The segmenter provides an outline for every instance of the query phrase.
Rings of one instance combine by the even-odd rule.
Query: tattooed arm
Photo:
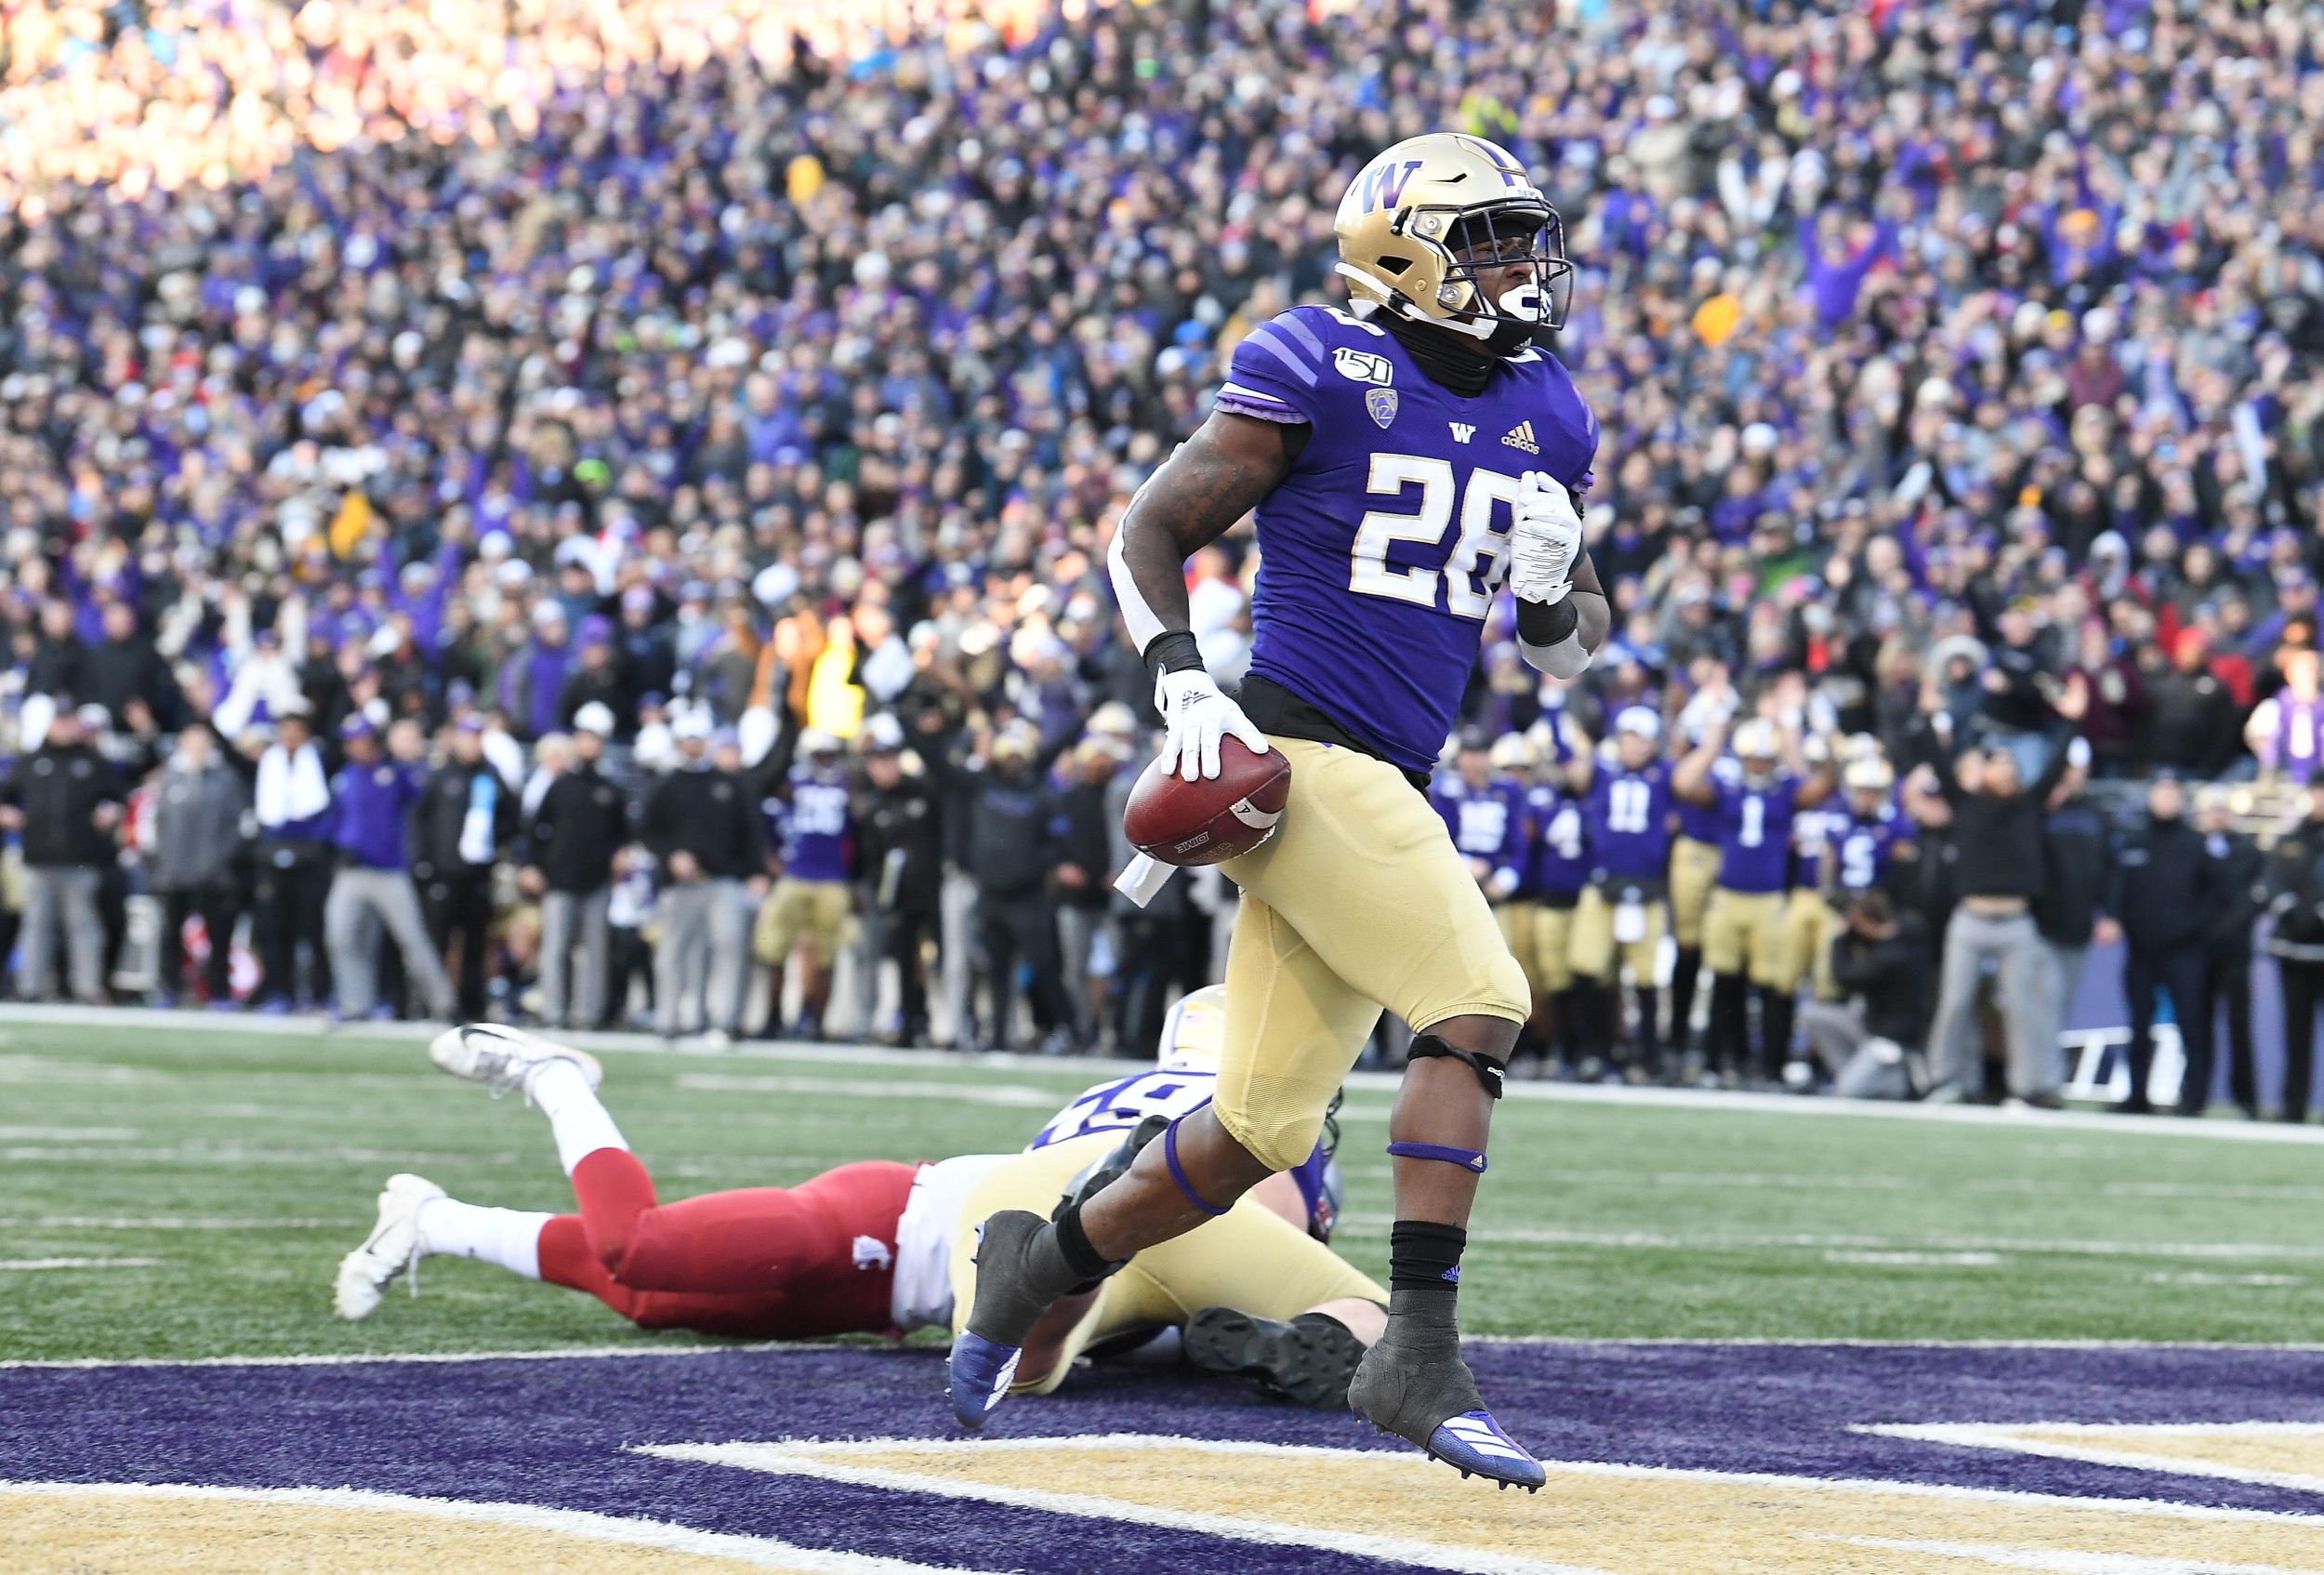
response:
[[[1131,501],[1108,554],[1110,574],[1129,635],[1150,666],[1168,671],[1201,666],[1189,628],[1190,613],[1183,567],[1186,558],[1231,528],[1284,479],[1306,437],[1309,429],[1217,411],[1150,478]]]

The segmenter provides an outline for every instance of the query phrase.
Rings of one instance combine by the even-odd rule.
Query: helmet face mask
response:
[[[1464,134],[1435,133],[1397,143],[1376,157],[1350,186],[1334,218],[1341,259],[1337,268],[1356,298],[1414,322],[1430,324],[1477,340],[1492,354],[1509,356],[1525,348],[1538,329],[1563,327],[1570,299],[1574,266],[1565,256],[1563,220],[1514,156],[1492,142]]]

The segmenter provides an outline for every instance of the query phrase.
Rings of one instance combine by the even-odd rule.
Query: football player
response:
[[[560,1162],[572,1182],[578,1212],[560,1215],[469,1205],[415,1174],[389,1179],[372,1236],[339,1264],[334,1309],[349,1320],[369,1317],[396,1276],[429,1255],[462,1255],[593,1295],[638,1325],[768,1340],[943,1326],[951,1317],[947,1272],[954,1222],[968,1186],[1007,1157],[967,1156],[926,1167],[875,1160],[840,1166],[793,1188],[739,1188],[666,1204],[595,1092],[603,1074],[589,1053],[510,1028],[472,1024],[445,1031],[430,1044],[429,1058],[444,1072],[498,1092],[519,1091],[549,1119]]]
[[[1915,824],[1895,801],[1895,772],[1877,748],[1868,754],[1858,750],[1841,772],[1844,807],[1826,811],[1820,880],[1825,918],[1815,937],[1813,979],[1817,999],[1835,1001],[1841,995],[1831,970],[1830,943],[1844,926],[1844,913],[1855,898],[1874,888],[1890,888],[1900,866],[1910,866],[1919,858]]]
[[[1571,960],[1575,913],[1592,869],[1587,836],[1586,806],[1565,779],[1569,761],[1562,758],[1543,760],[1526,796],[1529,851],[1523,893],[1528,899],[1530,948],[1519,958],[1527,963],[1528,979],[1538,992],[1545,1055],[1554,1056],[1561,1043],[1577,1058],[1579,1054],[1575,993],[1577,985]],[[1564,754],[1564,736],[1553,735],[1557,753]]]
[[[1626,965],[1636,995],[1639,1026],[1638,1067],[1649,1076],[1658,1068],[1657,967],[1666,925],[1667,874],[1672,840],[1670,768],[1659,756],[1660,718],[1647,706],[1631,706],[1617,714],[1613,739],[1603,762],[1586,751],[1572,769],[1575,786],[1586,795],[1587,834],[1592,863],[1591,881],[1580,893],[1573,922],[1572,962],[1576,975],[1597,982],[1598,1052],[1610,1054],[1621,1023],[1620,989]]]
[[[787,1032],[803,1040],[820,1039],[833,964],[852,923],[853,819],[851,781],[839,739],[822,729],[806,729],[799,736],[796,762],[778,790],[761,800],[770,845],[780,848],[783,873],[757,916],[753,953],[771,972],[767,1015],[760,1037],[784,1038],[781,1020],[787,967],[804,940],[806,958],[800,1021]]]
[[[1525,747],[1523,738],[1510,735],[1490,746],[1483,735],[1471,729],[1459,737],[1453,774],[1439,774],[1429,790],[1429,799],[1477,882],[1494,907],[1504,937],[1514,955],[1517,944],[1510,939],[1512,921],[1503,907],[1513,897],[1522,880],[1525,822],[1524,786],[1514,777],[1506,747],[1514,745],[1521,759]]]
[[[1166,1328],[1181,1327],[1187,1358],[1204,1370],[1249,1376],[1274,1396],[1312,1405],[1344,1405],[1359,1360],[1384,1325],[1388,1293],[1325,1246],[1340,1204],[1335,1123],[1327,1114],[1323,1139],[1297,1167],[1268,1177],[1200,1228],[1142,1251],[1126,1267],[1060,1298],[1028,1333],[1007,1392],[1045,1395],[1059,1386],[1081,1354],[1135,1343]],[[981,1176],[965,1200],[952,1260],[957,1340],[962,1337],[974,1299],[982,1247],[975,1223],[1011,1209],[1048,1215],[1105,1187],[1161,1130],[1213,1100],[1227,1012],[1225,990],[1210,986],[1183,999],[1173,1008],[1158,1068],[1103,1083],[1087,1092],[1038,1134],[1030,1148]]]
[[[1389,1128],[1395,1200],[1387,1328],[1350,1386],[1353,1410],[1463,1470],[1538,1489],[1543,1468],[1493,1422],[1460,1356],[1455,1305],[1469,1219],[1507,1060],[1530,1006],[1524,974],[1423,789],[1476,661],[1480,629],[1505,578],[1515,590],[1521,654],[1541,671],[1577,677],[1605,636],[1610,609],[1585,552],[1577,497],[1595,453],[1598,425],[1563,366],[1532,341],[1563,323],[1570,274],[1559,215],[1509,152],[1474,137],[1441,132],[1395,144],[1360,171],[1336,214],[1340,263],[1358,308],[1298,307],[1257,327],[1235,349],[1211,414],[1134,497],[1109,550],[1111,575],[1129,638],[1156,674],[1167,763],[1189,780],[1216,774],[1223,735],[1290,761],[1289,801],[1275,836],[1220,868],[1242,889],[1228,964],[1227,1040],[1214,1102],[1170,1123],[1120,1178],[1050,1221],[1032,1210],[1002,1211],[986,1223],[974,1305],[947,1372],[956,1418],[978,1427],[1005,1391],[1027,1336],[1057,1299],[1229,1209],[1251,1187],[1309,1155],[1329,1103],[1385,1006],[1414,1029],[1409,1065]],[[1207,674],[1190,627],[1184,561],[1255,510],[1260,553],[1249,671],[1238,702]]]
[[[594,1295],[639,1326],[767,1340],[951,1326],[955,1266],[975,1251],[971,1194],[990,1179],[998,1195],[1054,1208],[1063,1194],[1056,1174],[1076,1175],[1148,1117],[1177,1114],[1207,1099],[1215,1080],[1223,991],[1214,986],[1182,999],[1166,1025],[1159,1070],[1112,1080],[1086,1092],[1044,1127],[1024,1154],[965,1156],[927,1166],[868,1160],[840,1167],[793,1188],[740,1188],[665,1205],[595,1092],[602,1074],[592,1055],[517,1030],[479,1025],[446,1031],[429,1048],[440,1069],[500,1092],[518,1089],[547,1114],[579,1209],[568,1216],[469,1205],[416,1175],[390,1179],[372,1237],[340,1262],[334,1308],[349,1320],[369,1317],[392,1281],[426,1256],[463,1255]],[[1084,1312],[1070,1349],[1184,1323],[1186,1354],[1206,1370],[1248,1374],[1274,1396],[1306,1401],[1340,1401],[1365,1343],[1377,1336],[1386,1294],[1327,1248],[1341,1198],[1338,1168],[1323,1144],[1300,1166],[1249,1195],[1249,1209],[1266,1215],[1190,1237],[1176,1256],[1141,1261],[1116,1297]],[[1062,1362],[1052,1376],[1027,1372],[1027,1385],[1045,1390],[1064,1375]]]
[[[1833,780],[1828,758],[1804,774],[1783,763],[1784,737],[1773,721],[1755,716],[1734,729],[1739,775],[1729,779],[1713,770],[1726,743],[1726,728],[1714,724],[1675,771],[1672,787],[1682,800],[1715,808],[1719,814],[1721,869],[1705,918],[1704,960],[1714,974],[1710,1037],[1713,1058],[1723,1074],[1736,1073],[1743,1059],[1749,1008],[1747,987],[1757,986],[1761,1009],[1761,1052],[1754,1065],[1763,1073],[1777,1069],[1789,1057],[1796,987],[1804,963],[1794,957],[1784,921],[1794,817],[1829,796]]]

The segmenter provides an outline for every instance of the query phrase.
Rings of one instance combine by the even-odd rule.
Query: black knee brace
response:
[[[1458,1060],[1469,1065],[1491,1099],[1498,1100],[1502,1097],[1506,1063],[1491,1056],[1457,1048],[1439,1036],[1426,1033],[1414,1036],[1408,1052],[1408,1062],[1433,1057],[1446,1057]]]

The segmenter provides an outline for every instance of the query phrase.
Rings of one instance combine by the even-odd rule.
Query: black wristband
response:
[[[1145,648],[1142,658],[1149,669],[1156,673],[1203,668],[1205,665],[1195,637],[1190,631],[1177,630],[1157,635]]]
[[[1578,614],[1571,591],[1555,603],[1539,603],[1520,599],[1517,602],[1516,628],[1520,640],[1528,644],[1545,648],[1558,645],[1574,634],[1578,623]]]

